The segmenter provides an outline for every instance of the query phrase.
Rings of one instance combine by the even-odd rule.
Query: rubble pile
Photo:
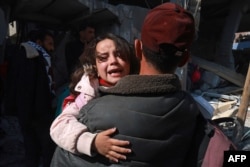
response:
[[[187,82],[187,88],[197,102],[200,109],[202,113],[206,118],[211,119],[218,122],[218,124],[226,135],[237,145],[240,150],[245,150],[250,151],[250,109],[248,104],[247,106],[246,117],[243,124],[240,120],[238,116],[240,106],[242,102],[244,89],[244,85],[246,78],[242,74],[236,73],[219,65],[198,58],[194,58],[194,61],[188,65]]]

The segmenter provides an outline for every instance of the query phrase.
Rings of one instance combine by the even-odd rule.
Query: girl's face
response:
[[[113,85],[117,83],[120,79],[126,75],[128,75],[130,71],[130,65],[128,61],[127,60],[125,55],[120,55],[120,53],[117,49],[113,40],[109,39],[105,39],[97,43],[96,48],[96,65],[99,76],[100,77],[107,82]]]

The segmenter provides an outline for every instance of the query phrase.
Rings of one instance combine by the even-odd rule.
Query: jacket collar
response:
[[[160,94],[164,94],[174,92],[181,90],[181,85],[178,76],[174,74],[164,74],[160,75],[129,75],[122,78],[115,86],[107,88],[108,87],[100,87],[99,89],[101,93],[108,94],[118,94],[128,95],[149,94],[155,94],[153,95]]]

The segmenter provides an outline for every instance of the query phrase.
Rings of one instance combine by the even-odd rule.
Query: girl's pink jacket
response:
[[[96,92],[99,85],[98,79],[90,80],[87,75],[83,75],[80,81],[75,88],[76,91],[81,92],[75,100],[76,101],[72,102],[72,96],[68,99],[69,101],[64,108],[62,112],[53,122],[50,128],[50,135],[54,142],[60,147],[64,149],[73,153],[80,154],[84,154],[92,156],[91,149],[92,142],[96,135],[89,132],[87,132],[87,128],[83,123],[78,122],[77,117],[82,106],[88,103],[91,99],[95,98],[97,94]]]

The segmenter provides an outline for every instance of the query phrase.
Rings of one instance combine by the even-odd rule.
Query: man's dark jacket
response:
[[[129,140],[131,144],[130,146],[133,152],[129,154],[126,161],[120,161],[119,164],[112,164],[106,159],[100,156],[96,156],[92,158],[85,156],[79,156],[71,154],[63,150],[58,148],[54,155],[52,166],[80,166],[124,166],[177,167],[181,167],[186,165],[184,161],[187,155],[194,132],[198,111],[196,104],[189,94],[181,90],[180,82],[176,75],[167,74],[169,75],[142,76],[136,75],[127,76],[120,80],[115,87],[106,89],[101,87],[100,91],[104,96],[89,102],[86,106],[82,108],[79,120],[86,124],[90,132],[98,132],[109,128],[116,127],[118,131],[114,138]]]
[[[52,99],[54,95],[51,92],[49,84],[49,80],[48,75],[46,69],[46,61],[43,57],[41,52],[38,51],[39,55],[27,59],[27,54],[24,47],[20,47],[10,64],[9,74],[8,79],[8,102],[9,100],[8,109],[10,105],[15,109],[19,118],[19,122],[23,128],[28,129],[35,127],[41,128],[49,130],[50,125],[54,118],[54,113],[52,109]]]
[[[8,95],[9,107],[7,108],[12,108],[17,114],[18,120],[21,127],[22,133],[24,139],[25,147],[27,158],[29,163],[35,162],[38,157],[40,160],[39,152],[43,158],[44,166],[50,163],[51,158],[52,158],[55,146],[49,135],[49,129],[52,122],[54,120],[55,114],[52,108],[52,101],[53,95],[50,88],[49,84],[49,80],[46,68],[46,64],[47,62],[40,51],[38,51],[38,54],[33,57],[27,57],[27,50],[22,46],[18,50],[16,54],[11,63],[8,79],[9,86],[8,89],[9,97]],[[27,166],[35,166],[34,164],[26,165]]]

